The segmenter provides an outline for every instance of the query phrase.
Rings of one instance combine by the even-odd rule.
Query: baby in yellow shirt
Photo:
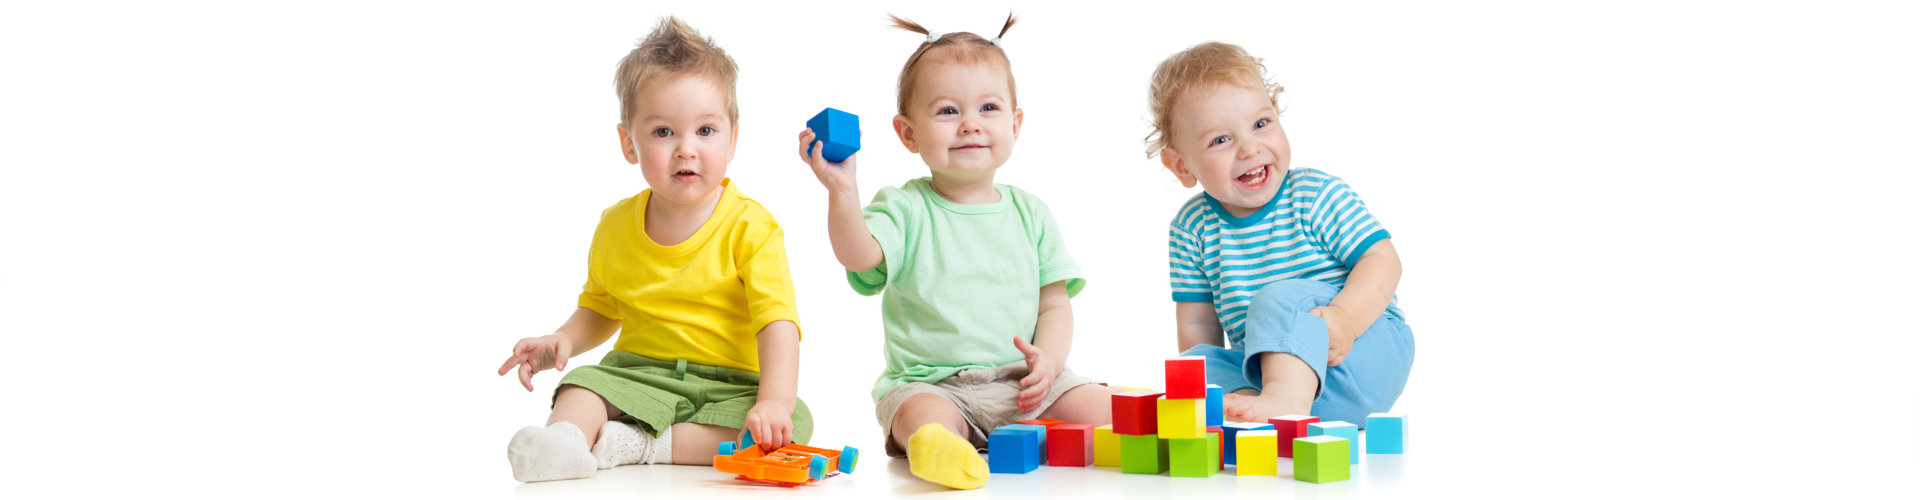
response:
[[[521,383],[531,392],[531,375],[546,369],[564,369],[572,354],[591,350],[619,332],[613,350],[596,365],[577,367],[561,379],[547,427],[524,427],[510,441],[508,453],[515,479],[525,482],[588,477],[597,470],[635,463],[708,465],[719,443],[750,433],[755,442],[769,448],[808,442],[812,429],[811,413],[796,395],[799,329],[782,228],[760,204],[742,194],[725,175],[737,143],[736,64],[724,51],[680,21],[669,16],[624,58],[615,76],[622,113],[618,131],[626,161],[640,165],[649,188],[604,210],[593,238],[588,261],[588,278],[573,314],[554,334],[520,340],[498,374],[517,370]]]

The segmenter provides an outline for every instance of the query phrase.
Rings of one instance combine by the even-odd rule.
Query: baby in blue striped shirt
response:
[[[1258,422],[1285,415],[1310,415],[1363,425],[1367,414],[1389,411],[1405,386],[1414,356],[1414,338],[1394,295],[1402,270],[1388,232],[1375,220],[1357,194],[1338,177],[1314,169],[1289,169],[1290,146],[1278,119],[1280,86],[1269,83],[1263,63],[1239,46],[1211,41],[1187,49],[1164,60],[1153,74],[1150,90],[1154,129],[1147,139],[1149,149],[1187,188],[1199,184],[1204,191],[1184,204],[1169,225],[1169,276],[1176,309],[1178,342],[1184,355],[1205,357],[1208,380],[1227,390],[1225,413],[1230,420]]]

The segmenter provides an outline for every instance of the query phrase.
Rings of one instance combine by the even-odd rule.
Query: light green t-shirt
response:
[[[925,177],[896,188],[882,188],[864,210],[866,225],[884,251],[884,264],[864,272],[847,272],[850,285],[863,296],[883,292],[886,366],[871,393],[876,402],[890,391],[909,382],[935,383],[966,369],[990,369],[1025,359],[1012,340],[1016,335],[1032,343],[1038,312],[1039,288],[1063,280],[1070,297],[1080,292],[1085,283],[1082,272],[1068,253],[1062,235],[1047,206],[1037,198],[1015,187],[995,183],[1001,201],[989,204],[957,204],[935,193]]]

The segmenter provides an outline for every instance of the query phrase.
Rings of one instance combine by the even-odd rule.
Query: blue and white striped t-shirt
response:
[[[1247,309],[1253,295],[1269,283],[1286,279],[1312,279],[1343,288],[1352,265],[1375,243],[1391,236],[1373,217],[1357,194],[1342,180],[1325,172],[1309,169],[1291,169],[1273,199],[1257,212],[1244,218],[1231,216],[1214,198],[1203,192],[1183,205],[1169,227],[1169,269],[1174,302],[1212,302],[1231,347],[1242,343]],[[1386,313],[1404,320],[1396,298],[1389,305]]]

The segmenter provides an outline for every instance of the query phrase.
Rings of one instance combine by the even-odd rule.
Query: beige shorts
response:
[[[895,388],[876,403],[876,415],[883,430],[887,456],[904,457],[906,451],[896,443],[891,434],[893,419],[903,403],[912,396],[924,393],[937,394],[955,405],[971,426],[970,441],[979,450],[987,450],[987,431],[1022,420],[1035,419],[1053,405],[1061,395],[1078,386],[1089,384],[1106,385],[1076,374],[1069,368],[1062,369],[1039,407],[1029,412],[1019,413],[1017,405],[1018,393],[1022,388],[1019,381],[1030,373],[1026,364],[1022,361],[995,368],[966,370],[933,384],[914,382]]]

